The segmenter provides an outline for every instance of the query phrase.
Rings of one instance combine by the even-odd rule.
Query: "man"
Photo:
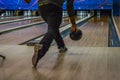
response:
[[[45,21],[48,25],[48,30],[44,37],[43,38],[40,42],[39,44],[35,44],[34,49],[34,53],[32,59],[32,63],[34,67],[36,67],[39,60],[45,55],[49,48],[54,38],[56,42],[59,50],[59,53],[66,52],[67,50],[67,49],[61,36],[59,31],[59,27],[61,23],[62,19],[62,6],[64,2],[64,0],[40,0],[38,1],[39,3],[39,12],[41,16]],[[75,21],[74,11],[73,4],[74,0],[66,0],[67,2],[67,10],[71,23],[72,27],[71,25],[71,30],[74,31],[78,30],[77,29]]]

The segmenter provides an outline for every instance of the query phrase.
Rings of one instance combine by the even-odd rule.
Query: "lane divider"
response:
[[[112,15],[113,22],[117,33],[117,34],[120,42],[120,33],[117,25],[113,16]]]
[[[110,16],[109,23],[109,29],[108,42],[108,47],[120,47],[120,42],[119,37],[117,33],[117,31],[115,27],[115,25],[113,21],[112,16]]]
[[[28,20],[37,19],[42,18],[40,16],[38,17],[33,17],[22,19],[13,20],[0,22],[0,24],[4,24],[16,22]]]

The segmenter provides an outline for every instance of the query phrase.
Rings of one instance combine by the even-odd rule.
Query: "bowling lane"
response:
[[[5,24],[0,25],[0,31],[6,30],[11,28],[15,28],[16,27],[25,25],[34,23],[42,21],[41,17],[40,19],[34,19],[22,21],[16,22]]]
[[[0,44],[7,44],[5,45],[14,44],[20,44],[28,40],[32,39],[41,35],[45,33],[46,33],[47,29],[47,25],[45,22],[44,24],[36,25],[23,29],[18,30],[10,32],[11,33],[2,34],[0,37]],[[61,26],[65,25],[69,23],[68,21],[64,21],[61,25]]]
[[[88,47],[107,47],[108,45],[108,17],[104,16],[102,17],[101,15],[101,18],[99,18],[95,17],[88,21],[88,22],[79,28],[82,30],[83,34],[82,38],[80,39],[82,40],[77,41],[73,41],[68,37],[70,36],[65,37],[64,39],[67,46],[73,46]]]
[[[25,25],[41,22],[39,21],[43,22],[43,20],[40,16],[40,18],[38,18],[27,20],[14,22],[13,23],[3,24],[0,25],[0,33],[2,30],[2,32],[6,30],[17,28],[22,27],[20,26],[25,26]],[[68,18],[63,18],[63,21],[68,21]]]
[[[0,22],[8,21],[13,20],[22,19],[31,18],[29,17],[21,16],[18,16],[14,17],[2,17],[0,18]]]

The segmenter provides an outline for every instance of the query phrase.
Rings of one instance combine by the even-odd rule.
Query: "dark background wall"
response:
[[[113,0],[113,15],[116,16],[120,16],[120,0]]]

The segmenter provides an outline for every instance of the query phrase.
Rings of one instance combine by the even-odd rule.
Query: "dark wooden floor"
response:
[[[5,55],[7,59],[3,61],[0,57],[0,80],[119,80],[120,78],[120,56],[119,51],[120,53],[120,48],[118,47],[114,48],[102,47],[87,47],[69,46],[68,48],[68,52],[60,54],[59,55],[58,50],[55,45],[51,47],[46,55],[40,60],[38,64],[37,69],[33,69],[32,67],[31,60],[33,53],[33,47],[24,46],[6,45],[0,45],[0,54]]]

